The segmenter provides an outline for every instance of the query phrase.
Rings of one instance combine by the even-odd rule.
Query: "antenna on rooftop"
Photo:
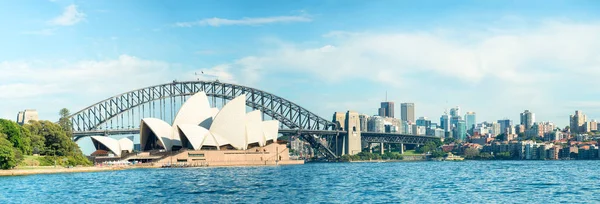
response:
[[[388,98],[387,91],[386,89],[385,100],[387,102],[388,102]]]

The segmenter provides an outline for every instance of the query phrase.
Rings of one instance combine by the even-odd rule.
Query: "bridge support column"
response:
[[[400,154],[404,154],[404,144],[402,143],[400,143]]]
[[[373,150],[372,143],[368,143],[368,148],[370,153],[373,153]]]
[[[384,143],[380,143],[380,154],[383,155],[384,153]]]

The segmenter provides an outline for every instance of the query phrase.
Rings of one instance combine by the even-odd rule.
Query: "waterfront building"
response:
[[[526,130],[530,129],[533,125],[535,121],[535,114],[529,111],[530,110],[525,110],[524,112],[520,114],[520,124],[523,125],[524,125],[524,129]]]
[[[560,157],[560,148],[561,150],[560,146],[555,145],[553,146],[548,151],[548,156],[547,158],[551,160],[558,160]]]
[[[223,106],[221,110],[211,107],[205,92],[199,92],[188,99],[181,107],[171,124],[156,118],[142,118],[140,126],[140,144],[142,153],[130,157],[121,159],[131,161],[151,161],[157,164],[163,164],[175,162],[185,165],[195,165],[204,164],[214,166],[295,164],[304,162],[289,160],[289,152],[285,141],[277,141],[279,125],[279,120],[262,121],[260,109],[246,113],[246,96],[242,95],[233,99]],[[344,123],[345,127],[351,130],[359,129],[358,114],[354,112],[349,112],[352,123]],[[353,138],[354,132],[349,132],[348,136]],[[352,138],[348,141],[356,141]],[[353,147],[357,145],[349,145]]]
[[[577,157],[577,159],[581,160],[598,159],[598,147],[594,145],[586,145],[579,147]]]
[[[415,122],[415,108],[414,103],[401,103],[401,117],[402,121],[413,122]]]
[[[18,113],[16,122],[21,125],[25,124],[29,124],[30,121],[37,121],[39,120],[39,116],[37,111],[34,109],[27,109],[23,111],[21,111]]]
[[[394,102],[381,102],[381,106],[379,109],[379,116],[383,117],[387,117],[394,118]]]
[[[474,134],[473,131],[475,127],[476,123],[476,113],[474,112],[467,112],[465,115],[465,120],[467,131],[468,133],[472,135]]]

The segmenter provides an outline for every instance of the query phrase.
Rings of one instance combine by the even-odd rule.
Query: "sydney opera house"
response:
[[[289,159],[289,151],[284,141],[277,141],[279,122],[275,120],[263,121],[262,114],[259,110],[246,112],[246,96],[242,95],[233,99],[219,110],[210,106],[208,98],[204,92],[199,92],[188,99],[181,107],[171,124],[156,118],[143,118],[140,127],[140,152],[133,153],[133,142],[126,138],[118,140],[107,137],[91,137],[97,150],[93,155],[114,158],[158,165],[173,164],[180,164],[188,166],[206,165],[211,166],[265,165],[282,164],[295,164],[304,162]]]

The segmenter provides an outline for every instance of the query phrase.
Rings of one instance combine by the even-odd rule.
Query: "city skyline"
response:
[[[495,121],[506,117],[516,123],[523,109],[535,112],[537,121],[551,121],[563,127],[569,124],[568,116],[580,109],[591,119],[600,117],[599,90],[592,84],[599,75],[596,60],[599,55],[600,14],[596,12],[600,5],[593,1],[580,1],[576,4],[557,1],[545,4],[542,10],[536,2],[469,1],[441,2],[436,8],[421,2],[399,2],[377,3],[354,1],[343,4],[344,12],[330,9],[339,6],[322,2],[277,5],[267,1],[251,2],[235,1],[226,8],[218,7],[210,2],[183,1],[166,7],[161,3],[136,1],[120,2],[67,2],[66,1],[0,2],[0,12],[4,13],[2,40],[5,49],[0,51],[0,80],[1,104],[0,117],[15,120],[18,112],[27,109],[37,109],[40,119],[55,121],[61,108],[68,108],[74,112],[111,96],[131,90],[175,80],[218,80],[251,86],[282,96],[324,117],[338,110],[353,110],[371,115],[377,111],[373,104],[379,104],[383,91],[388,91],[390,101],[415,103],[415,117],[438,118],[450,104],[460,105],[463,110],[477,112],[477,121]],[[573,89],[571,85],[556,81],[577,81],[581,91],[573,97],[560,97],[559,93],[566,93]],[[375,10],[387,11],[393,7],[397,12],[370,12]],[[368,13],[362,17],[351,13]]]

